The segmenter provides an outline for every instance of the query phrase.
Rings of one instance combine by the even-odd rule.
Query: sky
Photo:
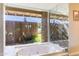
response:
[[[20,22],[24,22],[24,20],[25,18],[27,22],[31,22],[40,23],[42,22],[42,19],[41,18],[31,17],[27,17],[19,16],[9,15],[5,15],[6,22],[7,21],[15,21]]]

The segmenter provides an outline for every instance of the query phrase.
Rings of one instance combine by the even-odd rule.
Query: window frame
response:
[[[28,9],[16,8],[16,7],[9,7],[9,6],[6,6],[5,10],[6,12],[5,12],[5,15],[25,16],[24,17],[27,17],[28,16],[28,17],[36,17],[36,18],[42,18],[42,21],[44,18],[45,22],[44,23],[46,22],[46,24],[42,24],[42,27],[44,25],[44,27],[47,26],[47,15],[48,13],[44,11],[35,11],[35,10],[28,10]],[[19,12],[24,12],[23,14],[19,15],[19,14],[15,14],[15,13],[12,14],[12,13],[9,13],[8,11],[11,10],[11,11],[19,11]],[[36,14],[36,16],[35,15],[32,16],[32,15],[29,14],[29,15],[23,15],[25,12],[34,13]],[[48,39],[48,36],[46,37]],[[29,44],[32,44],[32,43],[29,43]],[[41,16],[39,16],[40,14]],[[46,28],[45,30],[47,30]],[[18,45],[20,45],[19,43]],[[43,33],[42,33],[43,36]],[[16,45],[16,44],[13,44]],[[6,23],[6,21],[5,22]],[[43,23],[43,22],[42,23]],[[46,27],[47,28],[47,27]],[[5,41],[6,42],[6,41]],[[44,42],[44,41],[43,41]],[[9,45],[8,46],[9,46]]]

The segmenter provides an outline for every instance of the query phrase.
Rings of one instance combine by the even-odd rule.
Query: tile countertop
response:
[[[58,50],[50,52],[43,54],[39,55],[41,56],[59,56],[68,55],[68,52],[66,52],[63,50]]]
[[[58,52],[49,53],[42,55],[40,56],[68,56],[68,52],[60,51]]]
[[[79,56],[79,45],[72,47],[69,48],[69,55],[72,56]]]
[[[42,56],[68,56],[68,51],[65,51],[65,48],[61,50],[58,50],[50,52],[43,54],[39,55]]]

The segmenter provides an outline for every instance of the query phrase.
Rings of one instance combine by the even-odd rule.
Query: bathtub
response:
[[[63,48],[56,44],[50,43],[50,42],[45,42],[45,43],[36,43],[36,44],[22,45],[22,46],[13,46],[13,48],[10,48],[10,46],[8,46],[10,48],[8,52],[6,48],[5,52],[7,51],[7,53],[6,53],[5,55],[10,55],[10,49],[12,50],[13,49],[13,52],[11,52],[12,55],[16,55],[16,56],[41,56],[41,55],[44,55],[49,53],[56,53],[56,52],[61,52],[61,51],[64,51],[64,48]],[[14,53],[14,54],[12,54],[12,53]],[[6,54],[9,53],[9,54]]]

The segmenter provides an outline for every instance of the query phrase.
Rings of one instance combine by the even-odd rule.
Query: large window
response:
[[[37,42],[41,43],[42,42],[46,42],[47,40],[47,36],[45,34],[48,32],[44,32],[48,30],[43,28],[47,28],[45,24],[46,24],[46,20],[47,22],[45,15],[47,15],[42,12],[40,13],[35,13],[35,11],[33,12],[29,11],[27,12],[23,12],[20,10],[21,11],[11,10],[10,11],[7,7],[6,10],[5,18],[6,22],[6,45],[11,45],[22,44],[33,43]]]
[[[57,41],[57,43],[62,40],[62,42],[59,43],[62,43],[63,41],[64,40],[68,41],[68,27],[69,22],[68,21],[68,17],[63,15],[54,14],[50,14],[49,25],[49,32],[48,29],[48,25],[47,18],[48,20],[47,16],[48,18],[48,13],[43,11],[37,11],[24,9],[11,7],[6,7],[6,11],[5,16],[6,26],[5,24],[6,28],[6,36],[5,34],[6,38],[6,45],[10,45],[23,44],[27,44],[31,43],[40,42],[38,43],[47,42],[49,40],[49,41],[54,43],[54,42],[56,43]],[[48,32],[49,34],[49,39],[48,37]],[[66,43],[68,46],[68,42]]]

